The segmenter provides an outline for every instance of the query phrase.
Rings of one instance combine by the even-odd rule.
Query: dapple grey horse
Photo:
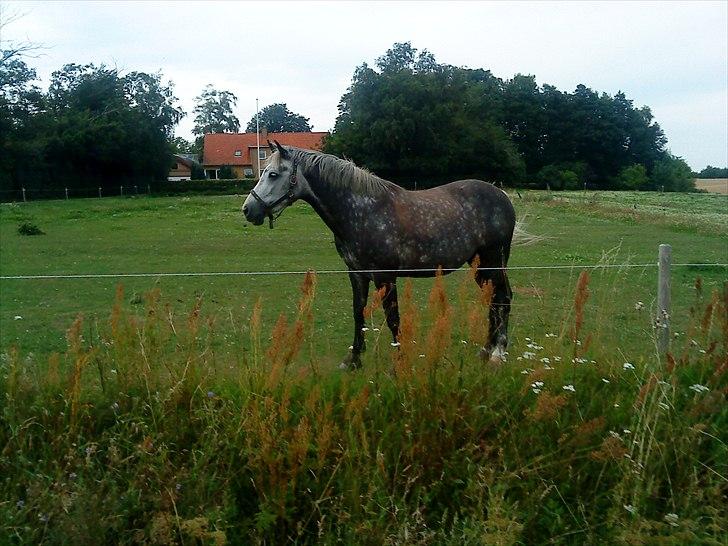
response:
[[[245,216],[253,225],[260,225],[268,218],[272,228],[274,218],[299,198],[310,204],[333,233],[337,250],[348,268],[353,294],[354,336],[352,348],[342,364],[343,369],[361,366],[360,355],[365,348],[363,311],[366,305],[370,282],[378,288],[386,287],[382,302],[387,322],[396,343],[399,330],[396,281],[398,277],[434,276],[439,267],[447,272],[478,259],[476,281],[480,285],[488,281],[493,284],[493,296],[489,319],[489,336],[481,355],[492,360],[504,360],[507,343],[507,330],[512,292],[506,272],[516,221],[514,209],[507,195],[492,184],[479,180],[461,180],[427,190],[409,191],[380,178],[348,161],[326,154],[268,143],[274,151],[257,184],[241,207]]]

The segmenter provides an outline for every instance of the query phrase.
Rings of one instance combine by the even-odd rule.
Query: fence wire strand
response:
[[[364,274],[397,273],[403,276],[420,273],[435,273],[439,271],[446,273],[458,271],[472,271],[472,268],[460,267],[462,268],[430,268],[408,269],[371,269],[351,270],[347,269],[278,271],[242,271],[220,272],[168,272],[146,273],[90,273],[68,274],[5,275],[0,276],[0,280],[77,279],[134,278],[185,277],[255,276],[296,275],[303,275],[311,271],[318,275],[337,274]],[[536,266],[480,267],[476,270],[485,271],[504,270],[508,271],[531,270],[603,269],[646,268],[659,267],[657,262],[637,264],[572,264],[568,265],[562,264]],[[670,267],[711,267],[728,268],[728,263],[673,263]]]

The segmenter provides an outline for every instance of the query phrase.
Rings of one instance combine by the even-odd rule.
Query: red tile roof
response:
[[[255,157],[255,151],[257,144],[256,133],[213,133],[204,135],[203,164],[207,166],[234,165],[252,165],[252,157]],[[320,150],[326,132],[285,132],[283,133],[269,133],[266,138],[271,141],[276,140],[281,144],[304,149]],[[260,148],[267,148],[266,139],[261,134]],[[237,150],[241,152],[240,156],[234,155]]]

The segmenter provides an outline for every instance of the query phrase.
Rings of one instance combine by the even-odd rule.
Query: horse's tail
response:
[[[525,230],[525,217],[516,221],[513,234],[512,243],[513,246],[523,246],[536,244],[546,239],[546,237],[532,234]]]

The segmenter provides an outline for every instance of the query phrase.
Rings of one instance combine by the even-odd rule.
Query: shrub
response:
[[[37,225],[31,222],[26,221],[20,224],[17,230],[18,233],[25,236],[42,235],[46,233],[40,229]]]
[[[548,165],[539,171],[537,178],[543,187],[547,187],[553,190],[572,190],[580,188],[580,176],[573,170],[563,165]]]
[[[616,185],[620,188],[632,190],[636,190],[647,186],[649,180],[646,169],[642,164],[634,164],[623,169],[618,176]]]

